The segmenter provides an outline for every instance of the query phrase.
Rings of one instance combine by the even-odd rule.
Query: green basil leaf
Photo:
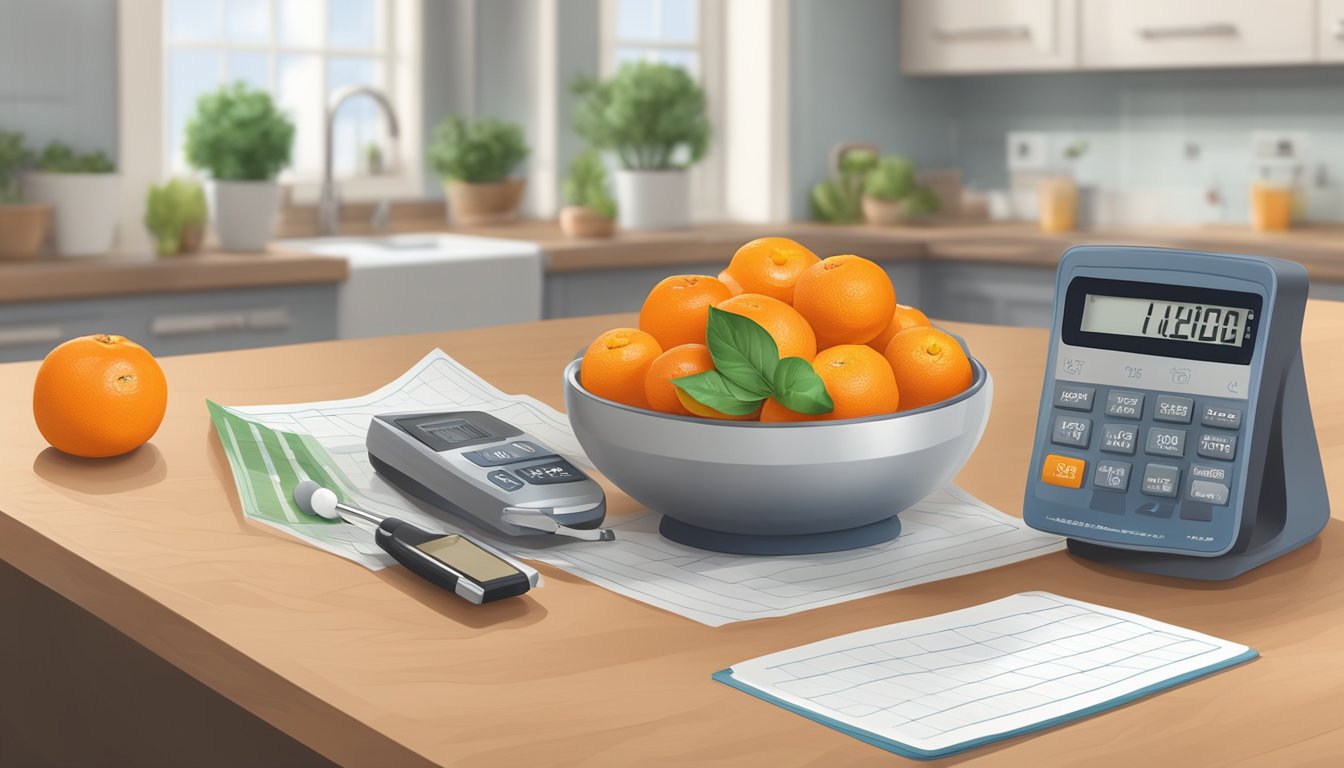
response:
[[[795,412],[812,415],[818,415],[828,413],[834,410],[834,404],[825,387],[824,383],[807,361],[798,357],[790,357],[779,361],[773,377],[774,395],[781,405]]]
[[[742,391],[729,383],[716,369],[670,380],[673,384],[697,402],[731,416],[739,416],[751,414],[759,407],[764,398],[740,399],[737,394]]]
[[[716,369],[727,379],[739,387],[763,399],[771,394],[773,377],[779,357],[777,345],[768,332],[755,321],[740,315],[710,307],[707,328],[707,344]]]

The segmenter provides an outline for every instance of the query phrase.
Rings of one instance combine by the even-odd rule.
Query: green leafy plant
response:
[[[568,176],[563,185],[563,194],[569,204],[585,207],[604,218],[611,219],[615,217],[617,212],[617,204],[608,191],[607,174],[600,155],[596,150],[590,149],[576,156],[570,163]]]
[[[268,92],[251,88],[240,82],[203,95],[197,101],[196,110],[185,129],[185,152],[189,164],[208,173],[213,179],[221,181],[268,181],[273,179],[290,163],[295,125],[276,106]]]
[[[800,413],[816,415],[832,412],[834,405],[823,382],[807,360],[797,357],[780,358],[777,345],[765,329],[750,318],[710,307],[707,328],[707,344],[715,367],[711,370],[671,380],[673,384],[699,403],[729,415],[738,416],[753,413],[768,397],[773,397],[783,406]]]
[[[97,151],[80,154],[63,142],[53,141],[46,145],[38,160],[38,167],[40,171],[51,173],[71,173],[102,174],[113,173],[116,167],[103,151]]]
[[[444,179],[473,183],[494,183],[506,180],[514,170],[529,154],[529,149],[520,127],[514,123],[488,118],[471,121],[453,116],[444,119],[435,129],[428,153],[432,168]]]
[[[182,231],[188,226],[204,224],[207,214],[205,196],[199,184],[186,179],[173,179],[162,185],[152,185],[147,192],[144,224],[154,237],[159,255],[174,255],[180,250]]]
[[[834,177],[814,185],[811,191],[811,200],[815,218],[834,224],[856,223],[862,221],[861,200],[867,175],[879,162],[878,154],[866,149],[854,148],[841,154],[838,164],[838,172]]]
[[[0,131],[0,204],[15,205],[22,202],[22,197],[20,181],[23,172],[31,166],[34,160],[32,151],[25,145],[24,136],[21,132]]]
[[[915,189],[915,169],[913,163],[906,158],[898,156],[887,156],[881,158],[875,166],[865,175],[863,195],[885,201],[902,201]]]
[[[937,212],[941,206],[941,201],[935,192],[927,187],[917,187],[901,200],[902,209],[907,217],[914,218],[931,215]]]
[[[615,152],[624,168],[631,170],[662,170],[683,167],[699,162],[707,152],[711,131],[707,117],[704,92],[684,69],[666,64],[641,61],[624,64],[610,79],[578,78],[571,90],[581,98],[574,117],[574,128],[579,135],[596,148]],[[685,152],[684,158],[677,157],[679,149]]]

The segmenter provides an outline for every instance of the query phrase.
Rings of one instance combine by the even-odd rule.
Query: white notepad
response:
[[[1086,716],[1256,657],[1251,648],[1137,615],[1041,592],[1028,592],[962,610],[852,633],[747,661],[715,674],[715,679],[882,748],[913,758],[934,758]]]

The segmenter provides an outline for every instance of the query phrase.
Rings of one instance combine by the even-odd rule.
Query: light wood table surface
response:
[[[363,394],[391,380],[436,344],[506,391],[525,392],[561,408],[561,367],[571,353],[600,331],[632,319],[613,315],[462,332],[165,358],[171,393],[167,418],[153,442],[121,460],[77,461],[46,449],[29,413],[35,362],[0,367],[0,558],[106,621],[166,660],[327,757],[344,765],[721,765],[826,766],[888,765],[901,759],[709,680],[712,672],[738,661],[838,634],[955,609],[1027,590],[1047,590],[1164,620],[1253,646],[1264,656],[1248,664],[1067,726],[993,745],[944,761],[982,765],[1324,765],[1344,754],[1344,524],[1333,518],[1319,541],[1230,583],[1192,583],[1120,572],[1057,553],[1018,564],[790,616],[710,628],[630,600],[543,565],[547,585],[522,598],[476,608],[396,568],[374,573],[243,519],[223,451],[209,425],[204,399],[239,405],[339,398]],[[996,401],[983,442],[958,479],[968,490],[1010,514],[1019,514],[1045,354],[1046,334],[1037,330],[953,324],[996,377]],[[1304,338],[1307,374],[1332,497],[1344,499],[1344,365],[1344,304],[1311,303]],[[633,502],[608,485],[613,516],[629,512]],[[135,691],[89,691],[86,695],[119,697],[134,708]]]

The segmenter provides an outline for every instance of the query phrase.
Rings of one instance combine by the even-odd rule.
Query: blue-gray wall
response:
[[[39,147],[51,140],[61,140],[83,151],[101,150],[115,158],[117,149],[117,88],[116,3],[112,0],[0,0],[0,130],[18,130],[26,133],[29,143]]]

